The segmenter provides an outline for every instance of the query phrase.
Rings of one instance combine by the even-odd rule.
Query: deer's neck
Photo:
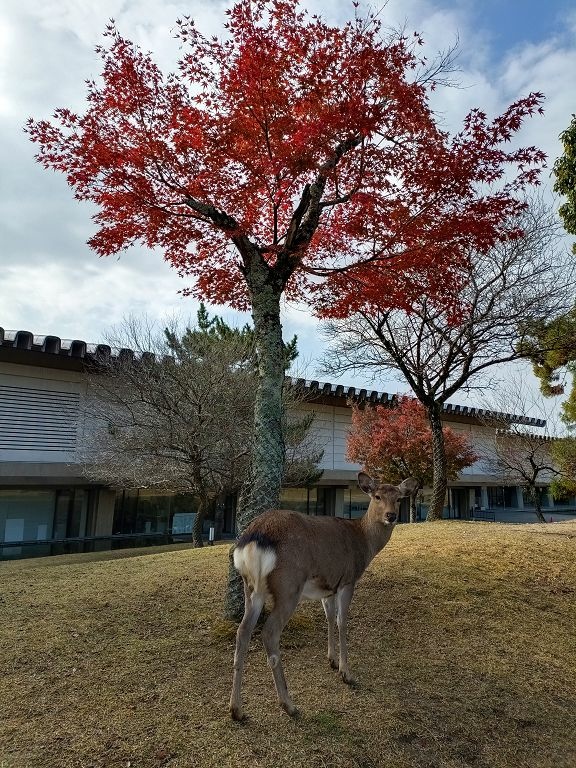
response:
[[[375,516],[371,515],[369,510],[360,521],[360,524],[366,540],[368,551],[368,563],[380,552],[390,539],[394,525],[384,524]]]

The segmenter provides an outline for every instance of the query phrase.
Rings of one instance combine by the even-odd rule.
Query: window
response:
[[[47,490],[0,490],[0,541],[5,542],[30,541],[38,541],[52,538],[54,517],[55,499],[55,492]]]
[[[368,508],[370,501],[370,497],[358,488],[352,488],[345,492],[344,503],[344,517],[351,518],[358,518],[364,515]]]
[[[196,511],[196,501],[192,495],[188,494],[171,495],[163,491],[153,491],[145,489],[118,492],[116,499],[113,530],[113,534],[163,534],[167,533],[182,534],[187,534],[191,533]]]
[[[490,509],[497,508],[506,508],[510,509],[517,508],[517,492],[515,486],[499,486],[495,487],[487,487],[488,505]]]
[[[487,487],[488,500],[488,504],[490,509],[497,508],[503,508],[505,504],[504,488],[500,486],[496,487]]]
[[[193,495],[181,494],[171,498],[171,522],[170,529],[173,534],[181,535],[184,534],[191,534],[196,514],[196,503]]]
[[[140,491],[138,497],[137,511],[135,522],[135,533],[164,533],[168,532],[170,513],[170,497],[163,493],[147,491]]]
[[[525,487],[522,490],[524,505],[524,507],[530,508],[534,508],[535,504],[535,494],[537,494],[539,498],[541,506],[547,506],[547,500],[546,496],[548,488],[544,487],[531,488]]]
[[[553,499],[553,503],[554,507],[564,507],[573,506],[575,501],[573,497],[567,495],[561,496],[563,497]]]
[[[316,488],[282,488],[280,495],[280,508],[297,511],[307,514],[317,514],[317,506],[318,496]]]

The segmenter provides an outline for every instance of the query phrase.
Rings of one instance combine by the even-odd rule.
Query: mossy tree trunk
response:
[[[242,532],[255,517],[270,508],[278,507],[285,459],[285,449],[283,429],[283,391],[285,375],[285,359],[280,316],[280,300],[284,286],[262,260],[258,260],[247,275],[248,284],[251,292],[255,342],[258,362],[258,385],[255,403],[254,433],[249,474],[240,494],[237,512],[238,533]],[[238,620],[242,617],[244,602],[242,582],[230,557],[229,579],[225,610],[228,618]]]
[[[410,495],[409,518],[409,523],[415,523],[417,520],[417,508],[416,504],[417,498],[417,493]]]
[[[197,509],[192,529],[192,539],[194,547],[203,547],[203,541],[202,537],[203,525],[205,519],[208,506],[204,496],[199,497]]]

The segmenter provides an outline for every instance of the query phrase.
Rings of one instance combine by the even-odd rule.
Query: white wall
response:
[[[311,433],[320,447],[324,448],[324,456],[320,465],[323,470],[359,470],[361,466],[346,461],[345,455],[346,451],[346,442],[351,422],[351,412],[350,408],[313,404],[304,404],[301,409],[307,412],[313,411],[315,418],[311,428]]]
[[[311,403],[301,406],[302,410],[311,411],[316,415],[311,430],[317,441],[325,450],[321,468],[327,470],[349,470],[358,471],[362,466],[346,461],[346,442],[351,423],[351,409],[343,406],[318,405]],[[444,423],[456,432],[466,434],[470,440],[473,448],[480,454],[487,452],[491,443],[492,428],[477,424],[456,422],[446,418]],[[462,479],[473,483],[472,476],[482,476],[483,481],[486,477],[486,472],[483,460],[479,460],[462,471]]]

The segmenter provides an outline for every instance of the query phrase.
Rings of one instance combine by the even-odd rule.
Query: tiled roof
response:
[[[58,358],[65,365],[66,359],[75,361],[96,362],[117,357],[131,359],[135,357],[134,351],[127,349],[113,349],[105,344],[94,344],[79,340],[69,340],[50,335],[42,336],[23,330],[5,330],[0,327],[0,352],[5,349],[42,353],[53,360]],[[329,400],[350,400],[394,406],[399,395],[356,387],[304,379],[291,379],[292,383],[314,397]],[[473,419],[490,418],[539,427],[545,427],[547,421],[536,418],[490,411],[476,407],[445,403],[442,412],[457,417],[467,417]]]

